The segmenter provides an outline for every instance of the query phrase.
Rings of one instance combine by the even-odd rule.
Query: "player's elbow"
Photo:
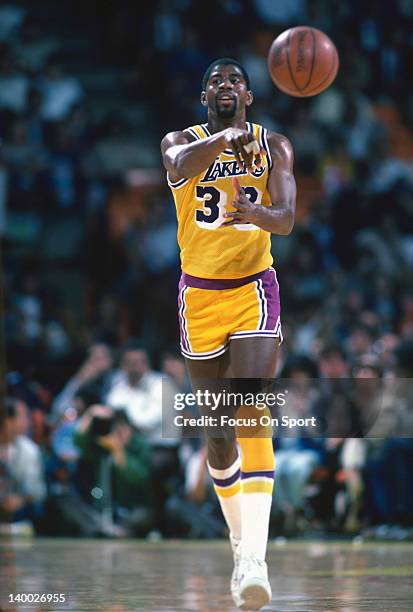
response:
[[[192,166],[191,162],[187,155],[183,152],[179,153],[174,162],[175,169],[175,173],[181,178],[189,179],[197,176],[199,172],[197,168]]]
[[[164,164],[169,174],[173,176],[178,180],[183,178],[187,178],[186,173],[185,155],[180,146],[175,146],[169,148],[164,155]]]
[[[294,212],[291,210],[285,212],[282,219],[281,223],[278,223],[277,229],[276,233],[280,235],[290,235],[294,226],[295,218]]]
[[[291,234],[292,231],[294,226],[294,220],[295,222],[294,215],[292,214],[290,214],[287,219],[285,224],[284,229],[283,235],[287,235]]]

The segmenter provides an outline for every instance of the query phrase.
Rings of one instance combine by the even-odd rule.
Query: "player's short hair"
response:
[[[233,65],[237,67],[241,72],[246,82],[247,88],[250,89],[250,80],[248,74],[245,69],[237,60],[231,58],[225,57],[227,58],[220,58],[214,61],[209,65],[204,74],[202,80],[202,86],[203,90],[205,90],[213,68],[219,65]]]

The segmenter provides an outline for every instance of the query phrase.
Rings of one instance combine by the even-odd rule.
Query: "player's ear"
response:
[[[251,90],[248,90],[247,95],[246,102],[246,106],[250,106],[252,103],[254,98],[253,93]]]
[[[200,97],[201,104],[204,106],[207,106],[207,102],[206,93],[205,91],[202,91]]]

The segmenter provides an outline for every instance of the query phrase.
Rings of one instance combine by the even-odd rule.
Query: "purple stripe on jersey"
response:
[[[197,277],[182,272],[181,282],[190,287],[202,289],[219,290],[236,288],[257,280],[264,277],[264,276],[268,271],[268,269],[253,275],[237,279],[205,279]]]
[[[271,471],[263,471],[245,472],[241,472],[241,478],[242,480],[250,478],[259,477],[263,477],[267,478],[274,479],[274,470],[269,470]]]
[[[267,138],[267,131],[265,128],[261,128],[261,142],[262,146],[266,152],[269,170],[270,169],[272,168],[272,160],[268,145]]]
[[[211,135],[207,127],[206,128],[206,124],[201,124],[201,127],[204,132],[205,133],[207,137],[211,136]]]
[[[274,269],[270,268],[265,271],[261,281],[267,302],[267,318],[265,326],[263,329],[269,331],[276,331],[277,323],[280,316],[280,306],[279,287],[275,271]]]
[[[224,479],[220,479],[213,477],[212,478],[214,484],[220,487],[228,487],[234,484],[240,477],[240,469],[238,469],[233,475],[229,477]]]
[[[172,187],[176,188],[184,184],[188,179],[183,178],[176,182],[169,181],[169,185]]]
[[[195,130],[191,127],[187,128],[187,132],[188,131],[197,139],[195,140],[200,140],[201,138]]]

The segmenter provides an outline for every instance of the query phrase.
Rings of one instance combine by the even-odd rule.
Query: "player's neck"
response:
[[[230,127],[242,129],[246,129],[246,118],[244,113],[242,116],[234,117],[227,119],[209,115],[207,125],[209,130],[211,134],[214,134]]]

